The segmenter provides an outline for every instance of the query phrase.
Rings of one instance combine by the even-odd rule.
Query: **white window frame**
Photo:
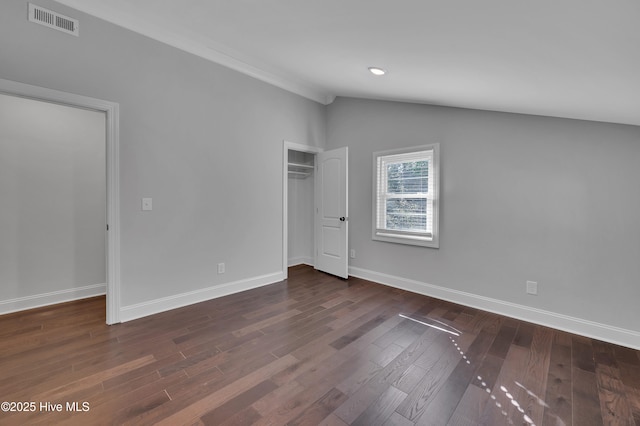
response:
[[[373,152],[373,205],[372,236],[373,240],[412,245],[435,248],[439,248],[439,190],[440,180],[439,173],[440,165],[439,152],[440,148],[438,143],[407,148]],[[404,154],[416,154],[422,152],[429,153],[424,156],[429,161],[428,188],[428,193],[402,194],[401,197],[414,198],[427,198],[427,220],[431,219],[429,224],[432,232],[412,232],[385,228],[383,225],[386,221],[386,200],[389,196],[384,189],[387,185],[386,171],[385,164],[401,161]],[[397,198],[398,194],[392,197]]]

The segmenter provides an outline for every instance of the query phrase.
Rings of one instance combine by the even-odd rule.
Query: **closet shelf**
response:
[[[310,169],[314,169],[314,166],[312,165],[297,163],[289,162],[288,164],[289,168],[293,168]]]
[[[313,169],[314,171],[314,166],[312,165],[301,163],[288,162],[288,173],[289,177],[300,179],[304,179],[312,175]]]
[[[305,178],[311,175],[311,173],[309,172],[304,172],[288,170],[288,174],[290,177],[299,178]]]

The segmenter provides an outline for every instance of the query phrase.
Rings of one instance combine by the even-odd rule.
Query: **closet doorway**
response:
[[[283,149],[283,278],[287,278],[287,267],[305,263],[317,269],[346,279],[348,275],[348,153],[347,147],[326,151],[319,148],[284,141]]]

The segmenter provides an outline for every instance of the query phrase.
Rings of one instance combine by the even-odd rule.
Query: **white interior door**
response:
[[[344,147],[333,150],[318,153],[316,159],[317,168],[315,197],[316,201],[316,218],[315,222],[316,232],[316,251],[315,268],[319,270],[347,279],[348,275],[348,148]]]

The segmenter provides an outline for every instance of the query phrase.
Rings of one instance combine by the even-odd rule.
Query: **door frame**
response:
[[[106,215],[108,230],[106,234],[106,278],[107,282],[106,291],[106,324],[114,324],[120,322],[120,284],[120,245],[119,170],[119,104],[107,101],[26,84],[0,78],[0,93],[41,101],[59,104],[67,106],[104,112],[106,120]]]
[[[283,207],[282,238],[282,280],[287,279],[288,275],[288,153],[290,149],[297,151],[315,154],[325,151],[323,148],[296,143],[283,140]],[[315,263],[315,245],[314,247],[314,265]],[[314,227],[314,237],[315,235],[315,225]]]

